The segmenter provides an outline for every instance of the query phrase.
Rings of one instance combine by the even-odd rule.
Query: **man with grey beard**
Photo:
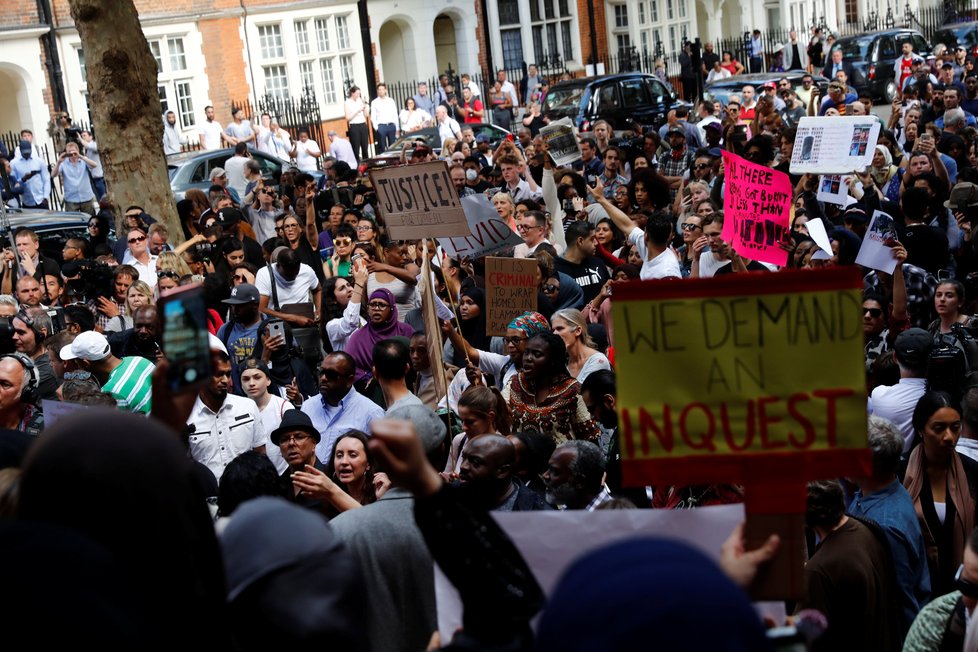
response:
[[[602,483],[604,472],[604,459],[600,449],[593,443],[582,440],[570,440],[557,447],[549,460],[548,469],[542,476],[547,489],[546,496],[547,503],[563,509],[594,511],[602,504],[613,499],[610,492]]]

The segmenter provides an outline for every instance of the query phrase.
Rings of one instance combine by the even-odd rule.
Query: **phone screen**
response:
[[[163,350],[169,364],[168,383],[171,390],[175,392],[188,389],[206,381],[211,373],[210,349],[208,335],[206,304],[202,285],[189,285],[175,290],[161,299],[162,337]]]

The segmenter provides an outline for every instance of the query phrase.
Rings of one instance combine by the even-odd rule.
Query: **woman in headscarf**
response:
[[[581,384],[567,372],[568,355],[563,340],[551,331],[535,335],[526,343],[520,372],[511,378],[502,393],[512,413],[514,431],[533,431],[547,433],[559,444],[570,439],[598,440],[600,433],[581,396]]]
[[[64,526],[89,536],[111,552],[126,583],[128,604],[134,605],[151,637],[145,641],[146,649],[174,650],[190,640],[207,649],[228,648],[223,625],[225,584],[221,557],[201,481],[176,434],[157,421],[122,412],[93,409],[62,420],[39,437],[24,467],[20,493],[19,516],[22,520]]]
[[[486,334],[485,294],[482,289],[474,286],[467,286],[461,292],[458,307],[458,323],[461,334],[470,345],[481,350],[489,350],[491,338]],[[463,350],[453,349],[452,365],[461,367],[465,366],[465,355]]]
[[[898,178],[897,171],[897,166],[893,165],[892,155],[887,147],[881,145],[877,145],[870,169],[870,173],[874,182],[875,186],[885,198],[888,193],[888,186],[894,178]]]
[[[383,340],[399,336],[410,338],[414,330],[405,323],[399,321],[395,299],[389,290],[382,288],[369,293],[367,305],[367,324],[352,334],[346,344],[345,352],[352,356],[356,364],[356,383],[371,376],[373,348],[375,344]]]
[[[91,245],[90,250],[93,256],[103,255],[110,252],[116,242],[109,237],[110,229],[110,225],[114,220],[112,213],[107,210],[101,210],[93,217],[89,218],[88,223],[88,240]]]

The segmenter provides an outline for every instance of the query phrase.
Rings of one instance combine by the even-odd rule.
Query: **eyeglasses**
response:
[[[504,343],[515,346],[519,346],[521,342],[525,341],[529,338],[522,336],[517,336],[511,337],[507,336],[502,338]]]
[[[128,241],[129,244],[133,244],[145,241],[147,239],[146,236],[138,236],[134,238],[130,238]]]
[[[542,290],[546,293],[555,293],[559,291],[559,286],[554,284],[547,284],[542,287]]]
[[[337,238],[334,240],[334,244],[340,246],[348,246],[353,243],[351,238]]]
[[[358,232],[362,232],[366,231],[371,230],[374,228],[372,226],[362,225],[364,226],[359,225],[357,226],[356,227],[356,231]]]
[[[389,309],[390,305],[386,303],[382,302],[372,302],[367,304],[368,310],[380,310]]]
[[[682,230],[690,232],[703,227],[701,225],[685,222],[680,225]]]
[[[868,314],[875,319],[881,317],[883,311],[879,308],[864,308],[864,315]]]
[[[284,227],[280,226],[276,226],[275,228],[275,232],[280,232],[284,230]]]
[[[978,584],[975,583],[963,577],[964,564],[961,564],[955,575],[954,582],[955,588],[965,596],[971,598],[978,598]]]
[[[280,445],[294,442],[298,444],[310,439],[312,439],[312,436],[302,433],[293,433],[295,434],[284,435],[279,438]]]
[[[88,225],[89,228],[97,228],[99,225],[99,223],[94,221],[93,222],[89,222]]]
[[[518,224],[516,228],[518,232],[522,232],[527,231],[534,229],[544,228],[539,225],[532,225]]]

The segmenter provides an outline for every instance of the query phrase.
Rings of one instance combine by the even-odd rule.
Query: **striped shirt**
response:
[[[119,409],[134,412],[139,412],[149,415],[151,407],[151,398],[152,376],[155,366],[151,361],[139,356],[123,357],[121,364],[111,372],[107,381],[102,390],[113,395],[117,400]]]

